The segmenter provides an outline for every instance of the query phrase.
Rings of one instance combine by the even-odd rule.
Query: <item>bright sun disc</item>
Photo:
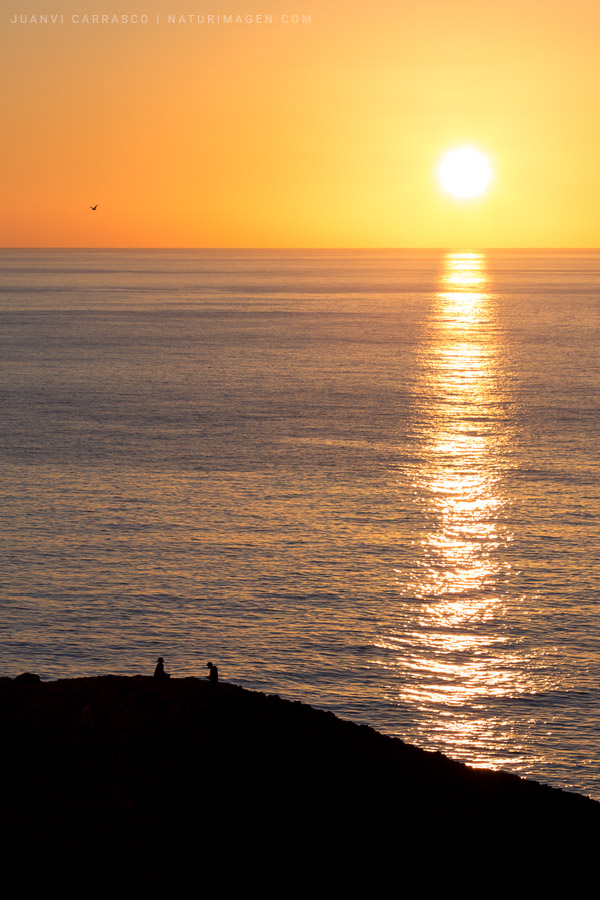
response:
[[[482,194],[489,185],[492,175],[491,167],[487,158],[478,150],[467,147],[463,147],[447,152],[438,168],[438,175],[443,189],[454,197],[461,198],[469,198]]]

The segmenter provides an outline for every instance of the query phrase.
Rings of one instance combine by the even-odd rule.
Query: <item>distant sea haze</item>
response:
[[[467,251],[3,250],[2,255],[2,465],[0,474],[3,602],[2,675],[34,671],[46,679],[106,673],[152,673],[160,655],[172,676],[205,675],[209,659],[218,665],[221,679],[306,702],[477,766],[501,768],[600,798],[597,751],[600,735],[599,487],[599,253],[592,251]]]

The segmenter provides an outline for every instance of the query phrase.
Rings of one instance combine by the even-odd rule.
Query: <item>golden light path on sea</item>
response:
[[[438,529],[427,536],[425,550],[427,560],[426,576],[419,585],[415,585],[417,595],[453,595],[480,588],[496,573],[491,551],[497,546],[496,524],[493,513],[501,503],[496,487],[497,476],[490,462],[491,425],[485,411],[493,402],[497,348],[492,341],[482,341],[479,332],[489,314],[489,296],[480,290],[485,284],[482,254],[453,254],[448,257],[442,285],[453,289],[437,293],[432,339],[429,393],[438,399],[428,457],[429,463],[419,476],[437,508]],[[456,614],[456,610],[436,609],[438,615]]]
[[[502,368],[502,332],[497,319],[497,299],[489,288],[483,253],[448,253],[423,343],[419,364],[414,431],[419,448],[418,459],[403,474],[410,482],[416,510],[411,564],[397,571],[397,585],[400,596],[396,626],[382,631],[378,645],[386,654],[381,663],[389,670],[391,693],[398,703],[417,711],[425,743],[441,745],[446,751],[475,765],[497,765],[505,736],[497,716],[491,733],[486,701],[506,697],[527,686],[528,676],[517,647],[504,630],[505,599],[503,584],[511,569],[501,552],[512,539],[502,522],[502,513],[508,501],[502,488],[503,462],[512,431],[507,420]],[[518,764],[519,748],[512,744],[510,765]]]

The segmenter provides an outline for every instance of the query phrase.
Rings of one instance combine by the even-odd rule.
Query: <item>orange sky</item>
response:
[[[486,2],[433,0],[398,5],[397,0],[213,0],[146,0],[133,3],[77,0],[5,4],[0,32],[4,79],[0,246],[488,247],[497,246],[600,246],[600,143],[600,55],[597,51],[600,8],[595,0]],[[462,202],[441,194],[435,171],[445,149],[462,144],[474,145],[489,155],[496,175],[485,197]],[[273,15],[272,24],[167,24],[167,14]],[[73,15],[146,13],[149,24],[73,25]],[[16,15],[63,14],[64,24],[11,24]],[[310,24],[283,24],[285,14],[311,16]]]

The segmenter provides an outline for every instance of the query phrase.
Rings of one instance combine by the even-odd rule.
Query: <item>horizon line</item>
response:
[[[476,247],[464,245],[442,246],[282,246],[195,246],[188,245],[174,246],[155,245],[149,246],[128,245],[124,246],[78,246],[60,245],[36,246],[24,245],[12,246],[4,245],[0,250],[110,250],[145,250],[236,251],[324,251],[420,251],[443,252],[536,251],[600,251],[600,246],[577,246],[573,245],[559,246],[496,246]]]

